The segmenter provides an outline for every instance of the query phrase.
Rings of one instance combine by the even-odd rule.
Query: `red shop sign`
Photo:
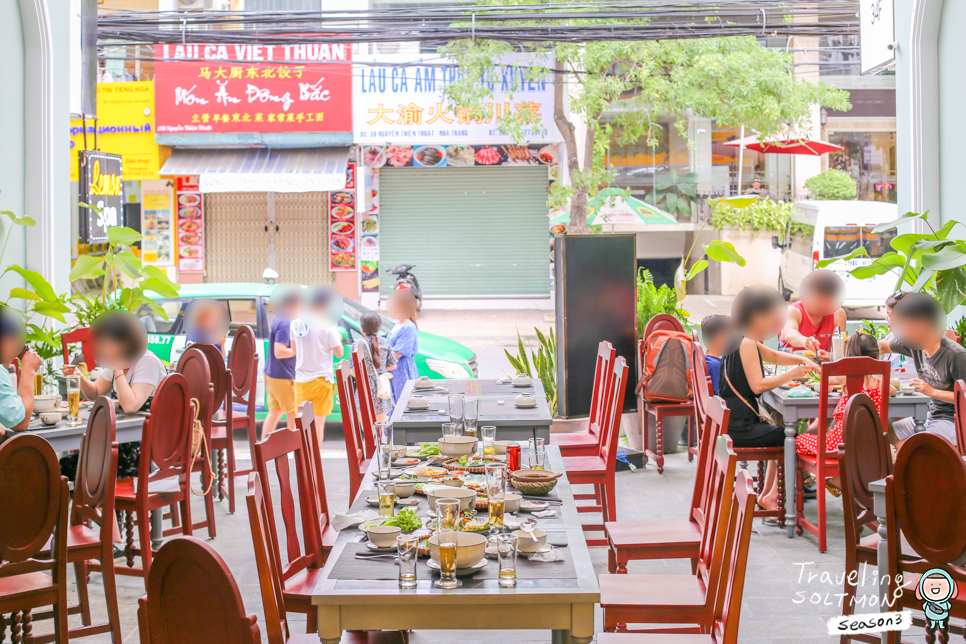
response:
[[[157,133],[230,133],[307,132],[351,132],[351,47],[344,44],[309,43],[301,45],[169,44],[155,46],[155,123]]]

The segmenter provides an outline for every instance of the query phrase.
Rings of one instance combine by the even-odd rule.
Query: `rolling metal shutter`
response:
[[[261,282],[263,272],[268,265],[269,253],[269,235],[266,230],[268,193],[212,193],[204,196],[206,282]]]
[[[332,284],[332,276],[329,270],[329,258],[327,240],[327,207],[328,193],[320,192],[281,194],[276,195],[275,209],[278,231],[275,236],[275,269],[279,274],[279,282],[290,282],[307,285]]]
[[[546,167],[511,166],[490,168],[383,168],[380,172],[380,272],[402,264],[412,264],[425,299],[453,297],[547,297],[549,293],[549,239],[547,210],[548,172]],[[394,280],[386,274],[381,280],[381,293],[384,297],[391,292]]]

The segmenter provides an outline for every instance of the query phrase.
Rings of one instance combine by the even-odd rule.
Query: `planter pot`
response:
[[[745,258],[747,264],[743,267],[727,262],[718,262],[721,278],[721,295],[737,295],[747,284],[765,284],[773,287],[777,287],[781,255],[781,250],[772,248],[771,239],[773,235],[782,235],[773,231],[762,230],[758,231],[749,231],[726,228],[717,231],[721,240],[732,243],[737,253]]]
[[[636,411],[631,413],[625,413],[622,418],[622,431],[628,447],[633,450],[639,452],[643,450],[643,444],[640,425],[640,417]]]
[[[671,417],[666,417],[663,422],[663,454],[672,454],[676,453],[682,449],[680,442],[684,437],[686,417],[680,416],[675,416]],[[648,442],[653,450],[656,446],[656,423],[652,417],[650,420]]]

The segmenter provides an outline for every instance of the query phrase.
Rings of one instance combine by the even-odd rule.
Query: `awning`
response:
[[[345,188],[348,147],[328,147],[324,148],[283,149],[249,148],[227,149],[175,149],[159,171],[159,175],[166,176],[198,175],[201,193],[226,192],[270,192],[289,193],[339,190]]]

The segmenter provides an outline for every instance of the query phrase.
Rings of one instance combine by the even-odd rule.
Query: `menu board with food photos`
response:
[[[366,293],[379,293],[379,173],[378,169],[366,168],[366,190],[365,209],[361,212],[359,217],[361,232],[359,239],[359,259],[361,266],[361,281],[362,291]]]
[[[176,220],[173,206],[174,194],[169,182],[162,180],[144,180],[142,184],[142,203],[141,228],[143,237],[142,242],[142,262],[159,266],[172,266],[174,262]]]
[[[460,144],[454,145],[432,144],[419,146],[401,145],[377,146],[365,146],[362,151],[363,163],[368,167],[377,169],[384,167],[462,167],[536,165],[556,167],[558,160],[558,148],[556,144],[536,145],[470,145]]]
[[[200,191],[197,176],[177,177],[176,199],[178,212],[177,234],[178,266],[179,272],[188,273],[204,272],[204,238],[203,197]]]
[[[356,250],[355,183],[355,163],[348,163],[346,173],[346,189],[329,193],[329,245],[330,271],[356,271],[357,254]]]

